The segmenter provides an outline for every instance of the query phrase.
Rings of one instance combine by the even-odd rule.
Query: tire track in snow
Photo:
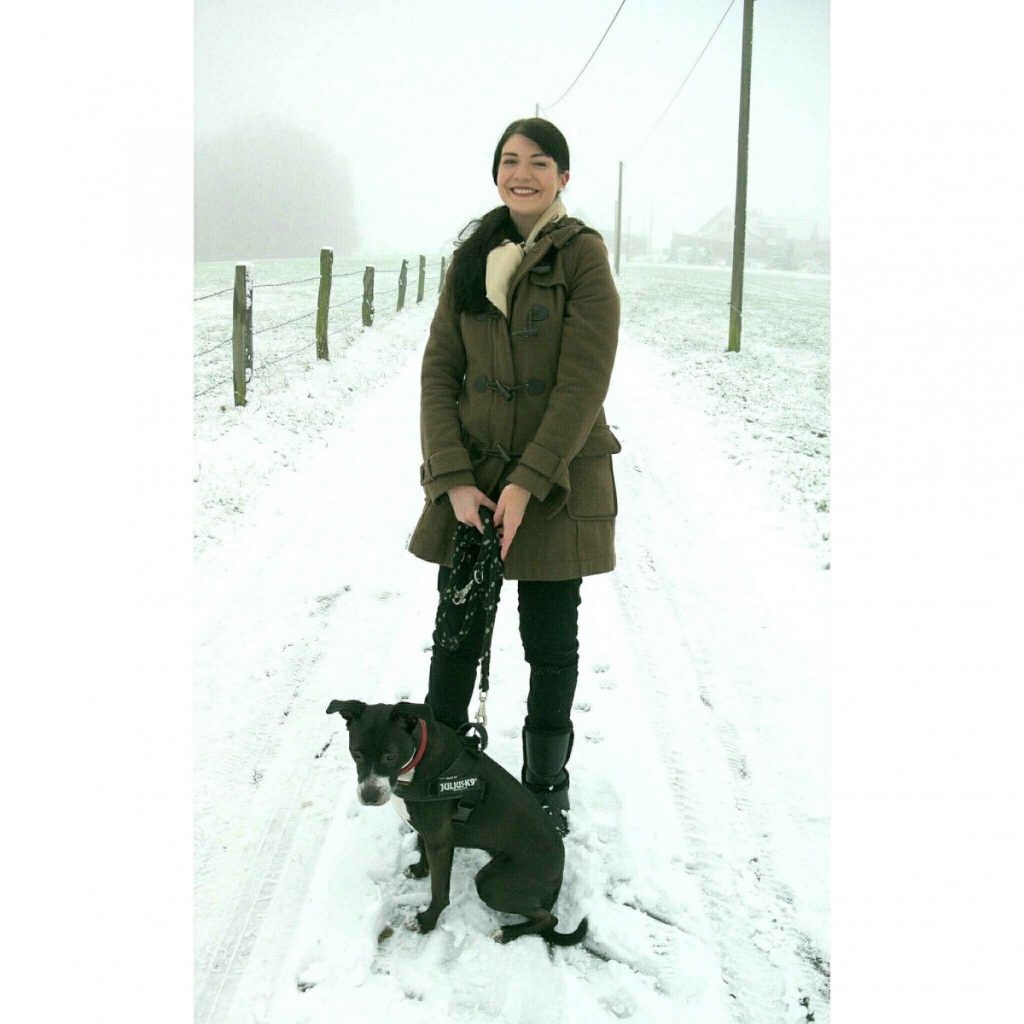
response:
[[[282,873],[297,830],[315,762],[312,753],[322,747],[323,723],[295,711],[303,704],[310,679],[322,657],[321,646],[328,623],[322,613],[321,595],[306,595],[302,587],[282,587],[274,568],[291,559],[312,557],[310,535],[294,529],[294,507],[286,505],[243,525],[236,538],[238,550],[223,552],[225,561],[236,566],[228,574],[205,573],[197,597],[200,628],[197,632],[197,717],[194,873],[197,925],[195,1020],[202,1023],[225,1020],[236,985],[245,972],[265,916],[281,886]],[[239,607],[247,608],[244,621],[236,614]],[[292,770],[308,760],[306,771]]]
[[[402,639],[394,623],[409,620],[406,596],[389,589],[398,562],[410,558],[404,551],[405,526],[344,502],[344,480],[369,472],[377,449],[362,438],[386,437],[398,429],[415,439],[415,405],[403,401],[415,385],[416,360],[364,399],[351,424],[328,437],[329,447],[308,457],[288,486],[266,493],[238,528],[232,544],[204,559],[198,592],[197,681],[196,856],[197,944],[195,1019],[203,1024],[251,1017],[249,1009],[231,1010],[269,965],[277,973],[287,951],[309,881],[309,862],[322,844],[331,816],[301,812],[332,803],[336,783],[319,754],[339,728],[323,716],[328,700],[336,696],[373,697],[365,680],[389,676],[379,650],[380,638]],[[416,480],[387,480],[386,467],[408,468],[400,459],[377,469],[381,487],[397,497],[397,505],[414,509],[420,496]],[[393,405],[399,397],[412,413],[411,425],[395,413]],[[411,640],[389,646],[388,655],[408,657]]]
[[[210,958],[197,964],[197,971],[200,981],[197,988],[195,1021],[199,1024],[213,1024],[226,1019],[226,1008],[229,1004],[236,984],[244,973],[259,933],[263,917],[278,888],[286,858],[296,830],[296,813],[308,777],[308,773],[289,795],[289,803],[280,807],[264,831],[256,854],[248,866],[248,876],[236,898],[236,908]]]
[[[645,445],[641,437],[625,445],[616,468],[625,473],[638,510],[657,510],[645,520],[624,515],[619,519],[620,559],[614,580],[637,665],[642,665],[651,691],[649,711],[672,790],[674,806],[695,854],[690,868],[700,881],[707,917],[714,926],[723,973],[738,1023],[826,1021],[828,1012],[827,960],[802,926],[792,890],[779,878],[772,850],[772,826],[760,802],[772,791],[758,790],[736,727],[720,705],[717,688],[732,681],[703,672],[697,663],[709,664],[706,652],[698,659],[689,645],[695,627],[682,612],[673,580],[683,580],[686,568],[673,537],[687,490],[702,487],[699,479],[668,478],[662,469],[681,467],[666,456],[665,442],[654,436]],[[639,435],[641,424],[655,423],[664,435],[680,418],[662,397],[657,409],[659,393],[642,362],[627,356],[616,372],[630,375],[631,390],[644,397],[625,418]],[[664,541],[656,557],[652,550],[656,537]],[[740,622],[735,640],[742,641],[743,626]]]
[[[287,870],[289,855],[301,831],[301,845],[320,843],[325,827],[300,811],[314,803],[315,774],[324,763],[320,755],[325,745],[321,702],[303,695],[323,655],[315,648],[323,642],[324,622],[312,621],[305,636],[295,632],[295,640],[283,646],[276,675],[289,682],[286,687],[268,688],[245,719],[252,729],[243,740],[229,744],[230,755],[203,780],[208,797],[196,811],[212,822],[201,836],[206,848],[196,862],[196,907],[202,907],[204,929],[215,936],[197,949],[195,1018],[198,1024],[208,1024],[228,1020],[235,988],[245,974],[258,941],[267,942],[261,935],[263,923],[276,901],[294,905],[301,900],[307,878]],[[215,848],[214,837],[230,837],[228,845]],[[277,938],[280,943],[287,941],[287,930]]]
[[[798,925],[791,892],[774,875],[764,822],[748,791],[749,769],[733,738],[735,731],[730,722],[710,722],[694,716],[692,702],[685,699],[685,690],[673,683],[683,677],[691,687],[696,677],[685,641],[667,640],[681,636],[678,619],[669,606],[651,611],[658,588],[653,577],[639,612],[627,592],[622,607],[633,637],[659,636],[662,646],[638,643],[633,651],[653,691],[651,720],[672,789],[675,808],[696,856],[691,866],[704,892],[706,914],[715,927],[724,980],[738,1008],[736,1019],[745,1023],[806,1020],[798,1000],[808,995],[822,1022],[821,1008],[829,993],[809,971],[809,958],[824,959]],[[800,978],[796,999],[789,990],[790,978]],[[723,791],[729,795],[729,803],[715,804]]]

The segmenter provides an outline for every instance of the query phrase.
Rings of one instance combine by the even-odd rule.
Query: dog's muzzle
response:
[[[386,804],[390,799],[392,794],[391,787],[388,779],[380,776],[371,776],[357,784],[357,795],[361,803],[365,805],[378,806]]]

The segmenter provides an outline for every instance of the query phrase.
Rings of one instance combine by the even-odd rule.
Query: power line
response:
[[[626,0],[622,0],[612,19],[601,38],[595,49],[581,70],[565,92],[553,103],[541,108],[546,111],[551,109],[565,98],[585,71],[596,54],[625,4]]]
[[[582,172],[582,177],[591,179],[606,189],[611,189],[606,180],[592,172],[589,168],[582,166],[578,160],[574,159],[572,161],[576,172]]]
[[[630,160],[635,157],[654,133],[676,100],[708,48],[736,0],[730,0],[729,4],[701,52],[688,72],[667,106],[646,136],[631,155]]]

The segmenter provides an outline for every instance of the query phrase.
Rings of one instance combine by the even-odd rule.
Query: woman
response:
[[[414,555],[440,565],[437,588],[442,592],[451,570],[455,533],[459,522],[482,530],[480,506],[490,509],[500,533],[504,578],[518,580],[520,633],[531,672],[523,744],[523,784],[537,795],[563,832],[568,831],[568,762],[573,740],[571,710],[578,674],[577,614],[582,577],[614,569],[614,526],[617,504],[611,456],[621,448],[607,425],[603,409],[617,344],[620,305],[601,235],[567,214],[559,197],[569,180],[569,150],[562,133],[546,119],[530,118],[509,124],[495,150],[491,174],[503,204],[465,228],[444,284],[423,357],[421,385],[422,482],[427,500],[408,547]],[[466,721],[485,629],[481,613],[458,651],[444,650],[435,631],[427,700],[438,719],[454,728]]]

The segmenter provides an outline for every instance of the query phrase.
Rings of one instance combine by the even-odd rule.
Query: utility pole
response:
[[[616,206],[615,243],[615,272],[618,276],[620,269],[621,229],[622,199],[623,162],[619,160],[618,197]]]
[[[734,227],[733,258],[728,351],[739,352],[741,345],[743,278],[745,254],[745,236],[748,150],[752,41],[753,0],[744,0],[742,38],[741,82],[736,195],[734,211]]]
[[[539,103],[535,103],[535,117],[539,119]]]
[[[654,208],[652,203],[647,240],[647,254],[652,256],[653,252],[652,235],[653,237],[653,216]]]

